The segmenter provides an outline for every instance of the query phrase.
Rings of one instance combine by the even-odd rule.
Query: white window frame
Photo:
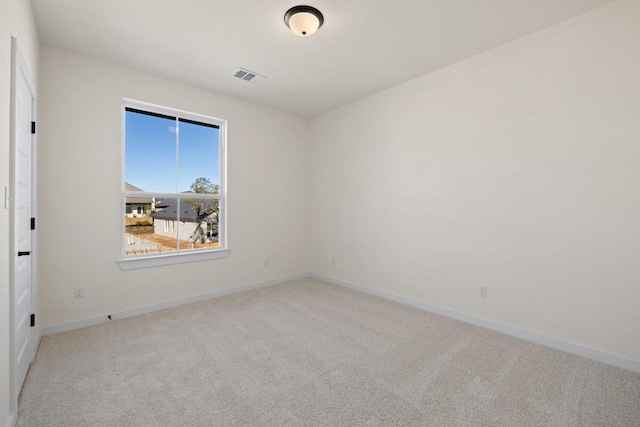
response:
[[[228,246],[227,225],[226,151],[227,137],[227,120],[220,119],[130,99],[123,98],[121,105],[121,207],[120,211],[121,221],[121,251],[117,261],[121,269],[125,270],[166,265],[229,257],[230,250]],[[201,195],[205,198],[220,200],[219,207],[218,230],[219,244],[217,248],[207,249],[181,250],[174,252],[166,252],[155,254],[133,255],[125,255],[126,245],[126,235],[125,231],[126,219],[125,209],[127,197],[152,197],[185,198],[178,195],[181,193],[135,192],[127,192],[125,186],[125,108],[131,108],[219,126],[219,148],[220,174],[219,193],[215,195]]]

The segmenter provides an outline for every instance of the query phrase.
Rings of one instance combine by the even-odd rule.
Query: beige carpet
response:
[[[35,363],[31,367],[20,399],[18,426],[379,426],[640,426],[640,375],[509,337],[504,335],[312,279],[305,279],[43,338]]]

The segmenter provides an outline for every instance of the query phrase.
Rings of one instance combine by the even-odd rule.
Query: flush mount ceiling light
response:
[[[322,13],[318,10],[310,6],[302,5],[290,8],[285,14],[284,19],[286,24],[296,35],[304,37],[312,35],[323,25],[324,19]]]

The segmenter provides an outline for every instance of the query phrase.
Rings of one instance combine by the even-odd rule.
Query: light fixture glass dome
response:
[[[304,37],[312,35],[322,26],[324,19],[322,13],[316,9],[310,6],[295,6],[287,11],[284,18],[286,24],[296,35]]]

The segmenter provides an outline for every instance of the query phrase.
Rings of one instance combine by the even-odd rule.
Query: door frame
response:
[[[16,360],[15,335],[15,276],[14,265],[17,249],[15,238],[15,228],[16,224],[14,199],[16,192],[16,122],[16,112],[18,75],[22,74],[28,90],[31,95],[31,121],[36,122],[36,93],[33,79],[25,60],[20,50],[17,37],[11,36],[11,65],[10,144],[10,199],[9,220],[10,261],[9,265],[10,305],[10,413],[13,418],[17,416],[17,402],[21,389],[18,389],[16,382]],[[32,229],[30,242],[31,246],[30,273],[30,301],[31,313],[38,313],[35,306],[36,298],[36,254],[34,250],[36,246],[36,231]],[[37,187],[36,174],[36,146],[35,141],[36,135],[31,133],[31,157],[30,161],[31,175],[31,216],[35,217],[36,207],[36,191]],[[34,360],[39,343],[39,328],[33,327],[30,335],[31,345],[29,357],[31,364]]]

